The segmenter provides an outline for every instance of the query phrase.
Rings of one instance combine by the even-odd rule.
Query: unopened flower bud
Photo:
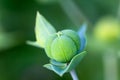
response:
[[[69,62],[78,52],[80,48],[80,39],[78,35],[75,31],[69,30],[65,30],[61,31],[57,33],[50,36],[46,41],[45,46],[45,50],[47,54],[48,58],[49,56],[50,58],[55,60],[59,62]]]

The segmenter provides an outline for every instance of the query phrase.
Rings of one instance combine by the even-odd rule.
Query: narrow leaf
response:
[[[27,44],[33,46],[41,48],[41,46],[37,43],[39,42],[33,41],[26,41]]]
[[[56,31],[52,25],[40,14],[38,13],[40,12],[37,12],[36,21],[35,29],[35,33],[37,41],[38,42],[40,46],[44,48],[46,39],[48,38],[48,36],[54,33],[56,33]]]
[[[87,24],[85,22],[78,31],[78,34],[81,40],[81,44],[80,51],[79,52],[83,51],[84,47],[85,49],[86,43],[86,39],[85,32],[86,34]]]

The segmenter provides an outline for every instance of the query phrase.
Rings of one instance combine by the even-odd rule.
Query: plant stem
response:
[[[79,80],[77,75],[75,71],[76,70],[71,70],[73,71],[70,71],[71,76],[73,79],[74,80]]]
[[[59,2],[59,3],[64,11],[73,23],[78,27],[83,23],[86,22],[88,22],[88,19],[84,16],[82,12],[77,6],[73,0],[58,0]]]
[[[117,16],[120,21],[120,0],[119,0],[118,5],[118,11]]]
[[[103,59],[104,73],[104,80],[118,80],[118,68],[117,61],[117,57],[114,51],[115,50],[110,49],[105,53],[104,54]]]

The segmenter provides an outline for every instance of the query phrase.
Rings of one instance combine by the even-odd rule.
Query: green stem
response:
[[[74,80],[79,80],[77,75],[75,71],[76,70],[71,70],[73,71],[70,71],[71,76],[73,79]]]
[[[86,22],[88,22],[88,19],[84,16],[82,12],[77,6],[73,0],[58,0],[59,2],[59,3],[64,11],[73,23],[78,27],[83,23]]]
[[[118,64],[117,59],[117,57],[113,49],[109,49],[106,53],[104,53],[103,59],[104,73],[104,80],[118,80],[118,67],[117,62]]]
[[[119,20],[120,20],[120,0],[119,0],[118,5],[118,11],[117,15]]]

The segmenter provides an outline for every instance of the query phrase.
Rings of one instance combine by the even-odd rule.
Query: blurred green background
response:
[[[0,0],[0,80],[72,80],[72,79],[69,73],[67,73],[62,77],[60,77],[53,72],[48,70],[41,65],[43,65],[49,62],[49,58],[47,57],[46,56],[45,51],[42,49],[27,45],[26,42],[28,40],[35,41],[35,35],[34,30],[35,24],[36,12],[39,11],[57,30],[58,31],[63,29],[67,29],[67,28],[76,30],[76,31],[81,27],[82,23],[86,22],[88,25],[86,33],[87,37],[87,43],[86,50],[88,54],[85,57],[79,65],[77,66],[76,71],[80,80],[120,80],[120,62],[119,64],[120,58],[120,24],[120,1],[118,0]]]

